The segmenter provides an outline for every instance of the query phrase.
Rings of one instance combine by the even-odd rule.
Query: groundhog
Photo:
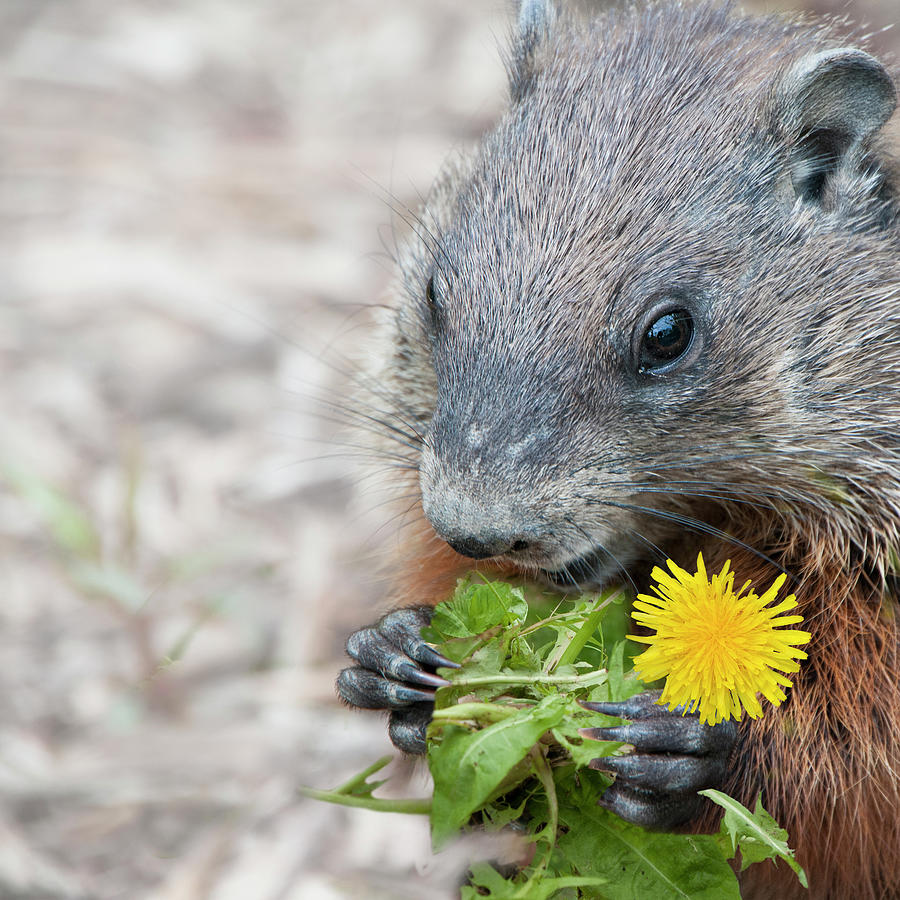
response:
[[[523,0],[509,63],[510,107],[474,153],[449,163],[417,219],[385,327],[380,368],[365,411],[369,428],[380,432],[374,452],[397,467],[396,497],[409,512],[399,576],[408,605],[347,641],[356,665],[340,673],[338,691],[352,706],[391,709],[391,737],[400,748],[420,753],[441,658],[418,635],[429,608],[473,560],[579,590],[621,581],[646,591],[652,564],[668,557],[690,569],[700,549],[712,571],[725,561],[761,590],[785,571],[813,640],[786,702],[757,719],[711,727],[651,704],[649,696],[611,709],[629,720],[613,733],[636,747],[632,757],[603,763],[618,776],[602,802],[626,819],[657,829],[714,827],[712,816],[696,799],[696,789],[717,785],[752,807],[757,796],[789,832],[815,898],[900,898],[900,701],[897,604],[900,586],[900,182],[886,126],[896,107],[895,83],[884,65],[841,37],[838,26],[774,17],[747,17],[720,3],[646,2],[587,20],[542,0]],[[786,898],[800,892],[792,874],[770,864],[750,868],[741,885],[746,897]]]

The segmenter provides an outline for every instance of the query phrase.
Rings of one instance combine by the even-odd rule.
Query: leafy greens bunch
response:
[[[726,810],[719,835],[681,835],[654,833],[627,823],[597,804],[612,779],[588,766],[592,760],[621,751],[622,744],[584,739],[579,730],[617,724],[620,720],[583,708],[581,701],[623,700],[646,688],[631,672],[624,639],[627,616],[621,592],[564,602],[544,614],[530,612],[521,588],[500,582],[461,580],[452,599],[438,606],[425,637],[446,657],[460,663],[460,669],[440,671],[452,684],[437,691],[433,719],[428,732],[428,763],[435,786],[431,801],[375,799],[373,792],[382,782],[369,779],[391,759],[382,760],[334,792],[303,791],[329,801],[377,809],[429,813],[434,846],[438,849],[465,829],[498,830],[514,824],[529,842],[528,863],[509,874],[483,862],[473,866],[461,900],[487,897],[496,900],[542,900],[553,897],[616,900],[677,897],[716,900],[741,897],[730,860],[741,851],[741,867],[765,860],[784,860],[807,883],[787,844],[787,835],[758,803],[753,813],[720,791],[701,792]]]

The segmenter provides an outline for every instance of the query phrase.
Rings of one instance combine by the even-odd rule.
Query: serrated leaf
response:
[[[485,643],[483,635],[455,638],[443,640],[431,627],[422,629],[422,635],[425,640],[433,643],[439,652],[454,662],[461,663],[476,651],[479,646]]]
[[[475,584],[461,580],[452,599],[436,606],[430,627],[422,632],[429,641],[442,641],[451,638],[463,638],[481,634],[496,626],[506,626],[525,621],[528,609],[523,590],[501,582]]]
[[[301,785],[297,788],[301,796],[341,805],[379,811],[409,814],[430,814],[431,802],[425,798],[390,799],[386,798],[374,798],[373,793],[376,788],[386,783],[386,779],[372,780],[372,776],[381,770],[392,760],[392,756],[385,756],[354,776],[342,785],[332,790],[321,790]]]
[[[518,890],[517,886],[505,878],[489,863],[482,862],[472,865],[470,872],[471,886],[464,886],[461,891],[461,900],[486,896],[498,900],[514,896],[511,891]]]
[[[486,642],[466,658],[464,668],[452,670],[443,670],[451,685],[455,680],[497,673],[503,665],[504,655],[501,639],[497,637]],[[437,645],[438,650],[443,653],[454,641],[449,641]]]
[[[517,878],[513,880],[507,880],[488,863],[479,863],[472,866],[471,873],[471,886],[464,887],[461,892],[461,900],[476,900],[476,898],[489,898],[489,900],[548,900],[562,889],[604,885],[607,880],[603,878],[574,876],[546,877],[540,874],[530,879]]]
[[[589,765],[591,761],[597,758],[611,755],[622,746],[622,742],[600,741],[585,738],[579,733],[582,728],[603,727],[618,724],[619,719],[586,709],[571,695],[567,695],[567,705],[564,716],[560,724],[551,730],[552,736],[567,752],[576,769],[583,768]]]
[[[630,824],[599,806],[597,802],[610,781],[595,771],[562,767],[555,773],[560,829],[552,859],[552,875],[584,875],[607,878],[609,882],[597,890],[587,887],[578,890],[581,900],[688,900],[740,900],[737,878],[722,853],[716,836],[655,833]],[[536,794],[527,808],[536,819],[546,821],[548,811],[542,795]]]
[[[769,859],[783,859],[793,870],[804,887],[808,887],[806,874],[794,857],[794,851],[789,848],[787,831],[779,826],[775,820],[763,807],[759,795],[753,812],[721,791],[709,789],[698,792],[723,808],[725,812],[720,829],[721,834],[729,841],[733,857],[740,848],[742,859],[741,872],[751,864]]]
[[[474,811],[484,803],[516,764],[521,761],[544,732],[558,724],[564,715],[566,700],[561,696],[552,694],[533,707],[522,709],[513,716],[479,731],[472,731],[456,726],[441,728],[441,741],[429,741],[428,763],[434,782],[434,794],[431,823],[433,844],[438,847],[462,828]]]
[[[515,822],[521,818],[528,798],[521,801],[518,805],[514,806],[507,804],[499,805],[489,804],[485,806],[483,812],[490,826],[490,830],[494,829],[499,830]]]
[[[522,638],[514,638],[508,641],[507,650],[507,667],[514,670],[540,671],[542,667],[542,658],[532,647],[528,641]]]
[[[610,880],[602,889],[603,900],[647,900],[668,898],[686,900],[741,900],[737,879],[722,854],[714,837],[706,835],[677,835],[650,832],[630,824],[595,805],[566,815],[567,832],[559,837],[558,849],[570,862],[576,872],[589,872],[596,877],[605,877]]]

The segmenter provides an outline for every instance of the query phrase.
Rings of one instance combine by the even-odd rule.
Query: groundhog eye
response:
[[[694,325],[692,317],[687,310],[678,308],[668,311],[661,315],[651,323],[644,333],[640,347],[639,364],[641,372],[651,372],[667,366],[686,353],[691,345],[694,335]]]

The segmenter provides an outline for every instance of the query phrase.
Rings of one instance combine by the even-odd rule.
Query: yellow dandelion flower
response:
[[[743,708],[752,719],[762,714],[758,693],[777,706],[786,699],[784,690],[791,682],[783,673],[795,673],[808,654],[796,647],[810,641],[811,633],[782,627],[802,622],[802,615],[783,615],[798,605],[793,594],[771,606],[786,578],[783,574],[760,596],[750,590],[749,580],[736,592],[733,587],[734,573],[729,571],[730,559],[719,573],[708,578],[702,555],[698,555],[697,572],[693,575],[667,560],[671,575],[657,567],[651,575],[659,584],[651,588],[657,596],[638,595],[631,616],[639,623],[657,632],[651,636],[628,636],[650,646],[633,661],[636,672],[645,681],[667,680],[659,702],[673,709],[680,705],[692,713],[699,709],[700,720],[711,725],[732,717],[740,720]]]

